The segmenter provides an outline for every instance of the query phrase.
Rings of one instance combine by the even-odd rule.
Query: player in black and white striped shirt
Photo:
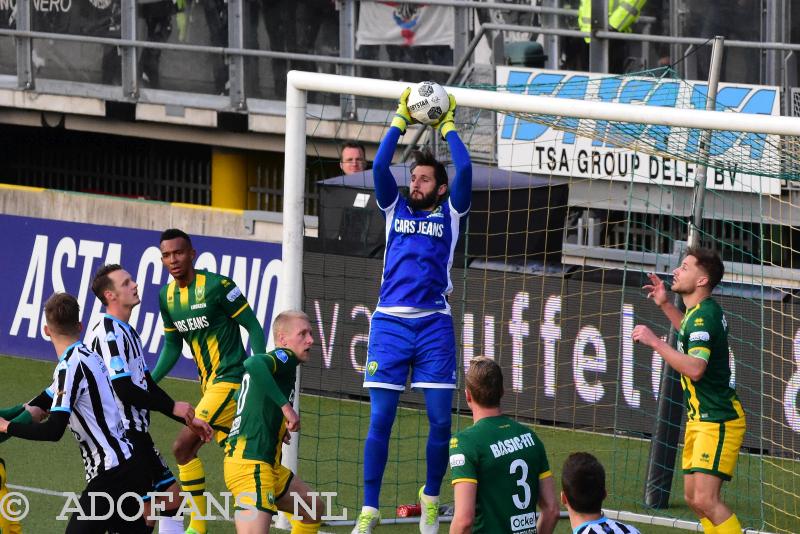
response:
[[[49,336],[59,357],[52,384],[48,391],[53,395],[49,418],[45,422],[36,424],[19,424],[0,419],[0,431],[19,438],[43,441],[59,441],[68,425],[77,440],[84,463],[88,483],[78,502],[86,515],[91,513],[89,492],[106,493],[112,499],[114,506],[109,519],[92,521],[79,521],[77,512],[72,515],[66,529],[66,533],[103,532],[107,529],[121,533],[143,533],[147,531],[143,517],[138,516],[139,503],[134,499],[119,500],[123,494],[130,491],[143,494],[148,490],[146,476],[133,460],[133,447],[124,434],[124,426],[107,370],[102,358],[83,344],[80,339],[79,305],[74,297],[65,293],[56,293],[49,298],[45,305],[45,334]],[[108,512],[106,499],[97,499],[95,510],[95,516],[104,517]],[[119,513],[125,516],[138,518],[127,522]]]
[[[601,509],[603,501],[607,495],[605,481],[605,471],[602,465],[594,456],[586,452],[577,452],[569,455],[562,469],[562,483],[561,502],[567,509],[572,529],[574,534],[640,534],[636,528],[604,516]]]
[[[210,440],[213,431],[207,423],[195,417],[193,408],[188,402],[175,401],[154,382],[145,362],[141,340],[135,329],[128,323],[133,310],[140,302],[137,285],[129,273],[116,264],[102,266],[93,277],[92,290],[106,308],[106,313],[91,329],[87,341],[98,354],[102,355],[109,372],[113,387],[117,395],[117,403],[122,414],[127,436],[134,446],[134,453],[141,466],[150,476],[153,491],[172,493],[169,498],[159,497],[157,503],[164,503],[159,529],[160,534],[184,533],[183,522],[180,518],[170,519],[181,504],[180,489],[175,478],[163,457],[155,446],[149,433],[150,411],[155,410],[189,426],[206,442]],[[146,515],[150,517],[150,504],[146,498]]]

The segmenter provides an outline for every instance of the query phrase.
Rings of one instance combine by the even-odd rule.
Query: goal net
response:
[[[448,88],[458,101],[457,127],[474,160],[472,210],[453,265],[451,305],[456,331],[460,384],[471,357],[484,354],[500,362],[506,379],[503,411],[532,426],[544,443],[557,481],[567,454],[584,449],[598,456],[606,467],[609,497],[603,506],[627,520],[696,529],[695,517],[684,501],[680,465],[684,416],[680,387],[664,377],[663,359],[630,339],[634,324],[645,324],[667,339],[669,324],[640,288],[652,271],[668,282],[684,248],[694,211],[701,209],[700,242],[721,252],[727,272],[715,295],[727,314],[735,385],[747,414],[747,432],[733,481],[724,485],[724,497],[746,528],[768,532],[794,532],[800,523],[800,322],[795,319],[796,293],[800,285],[799,212],[797,150],[800,120],[779,116],[780,94],[776,88],[720,84],[715,111],[705,111],[707,84],[648,74],[620,77],[510,68],[498,68],[496,85]],[[344,507],[352,520],[362,505],[362,456],[369,420],[369,397],[361,386],[371,316],[376,304],[382,269],[384,229],[368,172],[343,177],[336,158],[341,141],[365,143],[370,156],[390,123],[396,101],[407,83],[294,72],[289,74],[284,205],[284,266],[279,307],[302,307],[313,320],[318,349],[302,372],[302,432],[297,453],[300,476],[320,491],[336,492],[336,514]],[[394,428],[381,497],[383,518],[394,518],[397,505],[413,503],[425,477],[425,447],[428,425],[420,393],[406,391]],[[305,105],[307,91],[384,100],[384,109],[360,110],[357,119],[342,120],[337,106]],[[472,424],[460,388],[454,403],[453,432]],[[401,186],[409,173],[400,156],[416,131],[412,127],[401,141],[393,170]],[[708,165],[705,198],[696,198],[693,186],[701,166]],[[428,131],[422,138],[445,162],[450,156]],[[304,227],[304,205],[319,218],[318,228]],[[666,497],[658,502],[644,496],[653,482]],[[453,502],[447,478],[442,489],[442,503]]]

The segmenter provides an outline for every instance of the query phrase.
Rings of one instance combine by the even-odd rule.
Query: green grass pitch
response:
[[[316,485],[320,491],[337,491],[336,514],[345,506],[351,519],[357,512],[361,474],[360,462],[368,421],[368,404],[361,402],[341,401],[314,396],[303,396],[301,403],[301,419],[302,423],[300,476]],[[641,502],[643,472],[649,446],[648,442],[535,426],[537,433],[545,443],[556,480],[559,476],[559,468],[568,453],[575,450],[589,450],[600,457],[607,469],[611,494],[606,504],[612,510],[623,503]],[[10,484],[54,491],[80,492],[85,485],[81,459],[73,438],[68,431],[59,443],[40,443],[11,439],[0,446],[0,454],[6,461]],[[382,496],[384,503],[413,502],[420,480],[424,480],[424,431],[426,424],[424,413],[405,408],[397,417]],[[0,356],[0,407],[28,400],[49,384],[55,362],[45,362]],[[65,503],[64,498],[22,490],[30,500],[31,514],[22,522],[25,533],[62,532],[66,523],[55,519]],[[740,517],[759,518],[760,501],[753,498],[753,480],[735,480],[725,492]],[[178,430],[178,423],[154,413],[151,432],[157,445],[177,473],[171,453],[171,443]],[[205,465],[209,491],[217,493],[225,491],[222,475],[222,455],[218,447],[209,444],[200,451]],[[196,403],[200,394],[196,382],[167,379],[163,385],[174,398]],[[679,475],[673,489],[673,507],[658,514],[693,519],[683,501]],[[796,464],[781,463],[774,476],[785,476],[789,487],[798,476]],[[379,530],[400,533],[418,532],[415,525],[386,526]],[[753,471],[760,460],[756,457],[742,456],[740,470]],[[227,521],[211,524],[210,533],[233,532],[233,525]],[[677,531],[665,527],[639,525],[643,532],[658,534]],[[442,502],[452,501],[452,492],[446,480],[443,488]],[[322,527],[325,532],[349,532],[351,527]],[[570,533],[568,521],[560,521],[556,533]],[[454,428],[469,425],[469,419],[454,420]],[[627,504],[627,510],[648,514],[648,510]],[[384,517],[394,517],[393,505],[382,510]],[[772,477],[776,487],[782,487],[780,478]]]

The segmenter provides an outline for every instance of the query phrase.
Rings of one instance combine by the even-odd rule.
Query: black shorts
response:
[[[156,447],[149,433],[127,430],[126,436],[132,444],[134,448],[134,458],[139,467],[146,475],[150,481],[150,485],[148,491],[163,492],[177,481],[163,457]]]
[[[129,496],[122,500],[118,507],[121,495],[132,492],[139,494],[146,493],[148,486],[147,476],[132,458],[125,461],[116,467],[100,474],[90,480],[78,500],[81,510],[89,516],[92,512],[92,500],[89,493],[105,493],[111,498],[114,505],[113,513],[108,519],[98,520],[81,520],[81,515],[72,513],[64,534],[103,534],[107,532],[112,532],[122,534],[146,534],[148,530],[137,500]],[[109,503],[103,498],[94,498],[94,517],[104,517],[109,511]],[[120,511],[128,518],[136,518],[132,520],[124,518],[118,513]]]

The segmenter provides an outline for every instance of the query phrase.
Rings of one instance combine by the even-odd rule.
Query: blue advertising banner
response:
[[[158,290],[171,279],[160,258],[159,241],[160,232],[14,216],[0,215],[0,292],[4,297],[0,302],[0,354],[16,355],[56,361],[53,348],[43,331],[44,316],[42,311],[44,303],[53,292],[66,291],[76,296],[81,306],[81,320],[86,330],[103,314],[101,304],[90,290],[93,273],[103,264],[118,263],[129,271],[138,284],[141,303],[134,311],[130,322],[140,334],[149,366],[154,366],[163,341],[163,326],[159,315]],[[262,325],[267,325],[268,344],[271,340],[268,330],[272,320],[281,268],[281,248],[279,244],[232,239],[192,236],[193,244],[197,252],[195,267],[231,277],[246,296]],[[172,376],[197,379],[197,369],[185,344],[183,356],[172,372]]]
[[[521,119],[517,116],[497,113],[498,167],[519,172],[590,179],[603,179],[681,187],[693,187],[697,171],[696,159],[700,144],[700,131],[660,125],[638,125],[636,137],[642,146],[652,146],[662,155],[637,151],[629,146],[618,146],[613,140],[621,139],[619,125],[609,121],[592,121],[588,119],[562,119],[562,128]],[[598,73],[559,71],[498,66],[496,82],[513,92],[589,101],[704,110],[706,105],[708,84],[704,82],[633,76],[619,77]],[[713,165],[714,161],[727,161],[734,157],[743,169],[772,169],[769,147],[781,143],[776,136],[743,132],[713,132],[710,144],[710,162],[706,185],[709,189],[771,194],[780,194],[780,180],[730,170],[724,165]],[[721,83],[716,100],[717,111],[780,116],[780,87]],[[688,161],[663,155],[685,155]],[[580,132],[593,131],[592,137],[583,137]]]

